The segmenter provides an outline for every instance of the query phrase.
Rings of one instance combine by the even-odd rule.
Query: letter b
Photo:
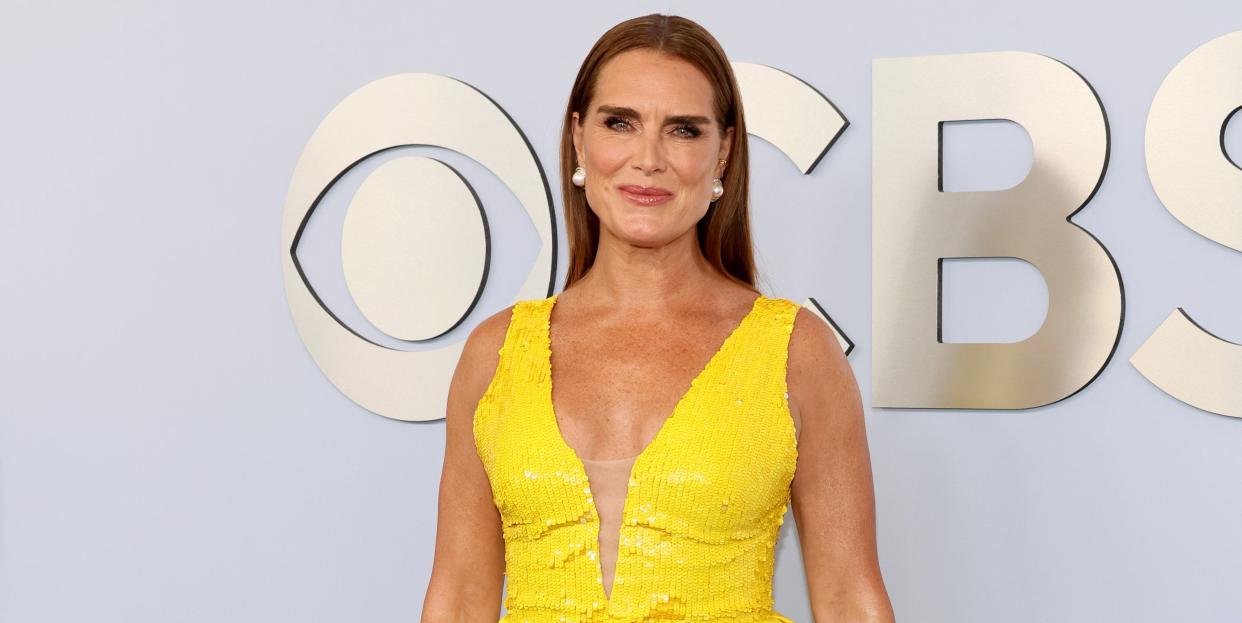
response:
[[[1089,384],[1112,357],[1121,330],[1124,301],[1119,271],[1106,249],[1090,233],[1067,220],[1091,199],[1105,173],[1109,146],[1107,120],[1093,89],[1074,70],[1052,58],[1023,51],[878,59],[873,62],[873,405],[879,407],[1008,409],[1037,407],[1064,399]],[[1034,335],[1015,343],[944,343],[939,340],[940,259],[961,257],[1013,257],[1032,263],[1048,284],[1049,302],[1046,321]],[[940,124],[947,120],[1006,119],[1022,125],[1031,137],[1035,159],[1029,175],[1015,187],[999,191],[949,192],[940,191]]]

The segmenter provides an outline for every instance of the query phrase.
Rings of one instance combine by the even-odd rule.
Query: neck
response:
[[[697,230],[692,227],[686,234],[664,245],[656,247],[639,247],[618,239],[601,230],[600,239],[594,263],[585,275],[573,286],[595,301],[616,310],[652,309],[653,305],[667,304],[673,308],[679,303],[698,298],[716,282],[727,279],[719,274],[702,255],[698,247]]]

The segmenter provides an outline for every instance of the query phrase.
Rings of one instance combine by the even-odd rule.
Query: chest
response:
[[[512,531],[536,530],[530,537],[560,525],[582,525],[599,522],[591,484],[582,458],[605,459],[633,456],[629,478],[622,493],[623,534],[648,521],[651,527],[674,525],[691,531],[711,525],[713,539],[727,539],[732,530],[746,531],[782,508],[797,464],[796,438],[785,402],[771,383],[755,375],[737,374],[737,357],[717,357],[696,376],[681,395],[650,428],[635,424],[633,431],[617,424],[633,447],[609,446],[604,428],[566,417],[558,420],[548,386],[537,392],[518,391],[507,401],[498,395],[479,412],[476,433],[502,517]],[[584,404],[583,413],[608,413]]]
[[[584,332],[568,331],[552,333],[551,397],[558,425],[566,441],[583,457],[610,458],[634,456],[650,442],[698,377],[702,375],[719,350],[711,349],[721,341],[719,336],[690,334],[646,327],[637,329]]]

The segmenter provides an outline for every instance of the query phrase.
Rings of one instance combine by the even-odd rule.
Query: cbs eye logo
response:
[[[385,77],[365,85],[342,100],[315,129],[295,168],[282,212],[281,237],[283,283],[294,324],[316,364],[342,392],[369,411],[401,421],[441,419],[453,370],[462,350],[462,340],[433,350],[403,351],[375,343],[347,327],[319,298],[298,261],[297,248],[307,223],[324,196],[346,172],[375,155],[396,147],[431,146],[455,151],[486,167],[515,197],[535,227],[539,242],[537,255],[516,295],[518,300],[549,297],[555,284],[557,248],[556,209],[543,167],[520,128],[490,97],[465,83],[439,74],[413,73]],[[363,182],[348,205],[342,233],[342,266],[350,295],[366,319],[386,335],[413,342],[439,337],[461,324],[479,300],[487,280],[491,244],[486,208],[467,179],[449,164],[427,156],[402,156],[380,164]],[[749,133],[761,137],[783,152],[803,174],[808,174],[849,124],[829,100],[798,78],[772,67],[749,63],[732,63],[743,97]],[[854,346],[812,298],[807,306],[831,324],[847,354]]]
[[[1111,144],[1103,104],[1083,76],[1058,60],[1024,51],[877,59],[872,62],[872,407],[885,408],[1027,409],[1063,400],[1093,382],[1115,353],[1125,315],[1121,271],[1099,239],[1069,219],[1091,201],[1105,176]],[[520,299],[550,296],[556,271],[556,214],[544,170],[518,126],[489,97],[458,80],[431,74],[401,74],[374,81],[350,95],[330,112],[313,134],[294,171],[282,217],[282,270],[293,321],[316,363],[347,396],[373,412],[403,421],[439,419],[462,343],[428,351],[403,351],[378,345],[346,327],[316,295],[297,261],[298,242],[309,217],[326,192],[352,167],[386,149],[419,145],[451,149],[484,166],[516,197],[535,226],[541,247],[516,296]],[[431,157],[402,157],[379,165],[362,184],[349,207],[342,233],[344,273],[351,295],[370,323],[390,336],[415,342],[448,333],[470,313],[485,286],[490,252],[486,207],[461,173]],[[1242,30],[1215,38],[1189,53],[1170,71],[1150,104],[1145,137],[1146,170],[1159,201],[1186,227],[1231,249],[1242,251],[1242,170],[1224,151],[1224,124],[1242,108]],[[941,260],[966,257],[1004,257],[1024,260],[1038,268],[1049,289],[1049,311],[1037,332],[1016,343],[957,343],[940,341]],[[1178,306],[1129,359],[1150,383],[1184,403],[1219,414],[1242,418],[1242,346],[1209,333]],[[832,103],[803,81],[769,66],[734,62],[750,133],[766,139],[807,175],[848,125]],[[943,122],[1002,118],[1020,124],[1032,138],[1035,158],[1029,174],[1017,185],[1003,190],[944,192],[940,184]],[[812,298],[806,306],[830,324],[847,354],[853,345]]]

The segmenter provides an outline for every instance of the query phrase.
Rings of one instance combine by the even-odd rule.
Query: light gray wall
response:
[[[559,114],[581,58],[601,32],[620,20],[654,11],[682,13],[711,29],[733,59],[776,65],[829,96],[852,123],[811,176],[801,176],[770,144],[754,140],[754,216],[759,256],[772,296],[818,298],[858,346],[851,358],[867,403],[883,571],[900,622],[1238,621],[1242,614],[1242,421],[1199,411],[1162,394],[1126,361],[1173,307],[1183,306],[1218,335],[1242,343],[1242,256],[1183,227],[1159,204],[1146,177],[1141,143],[1148,106],[1163,77],[1184,55],[1209,39],[1242,27],[1238,2],[1022,3],[948,0],[923,6],[877,3],[737,4],[670,2],[618,5],[448,2],[301,3],[6,3],[0,11],[0,176],[0,268],[5,300],[0,346],[0,621],[13,622],[416,621],[431,566],[444,422],[401,423],[366,412],[335,389],[311,361],[289,318],[279,272],[278,226],[289,177],[306,139],[335,103],[370,80],[400,72],[429,71],[465,80],[498,101],[528,136],[554,185]],[[1113,145],[1107,176],[1094,200],[1074,218],[1108,246],[1125,278],[1126,321],[1116,356],[1093,384],[1068,400],[1026,412],[870,409],[870,64],[872,58],[1000,50],[1038,51],[1067,63],[1089,80],[1106,106]],[[1038,272],[998,260],[949,270],[947,335],[1021,337],[1039,325],[1046,297]],[[534,251],[535,233],[500,185],[476,164],[440,149],[410,149],[439,156],[462,169],[488,206],[496,258],[489,289],[467,324],[441,340],[460,340],[479,319],[507,305]],[[351,306],[339,272],[339,226],[349,195],[380,157],[347,176],[311,222],[303,255],[315,286],[353,327],[390,345]],[[778,555],[777,608],[797,621],[811,621],[795,530],[786,529]],[[1000,148],[1000,162],[1022,175],[1031,154],[1022,134],[1000,126],[947,146],[971,176],[973,149]],[[1020,305],[1005,305],[982,286],[1013,282]],[[1228,134],[1234,160],[1242,160],[1242,130],[1235,121]],[[978,307],[1010,315],[989,320]]]

